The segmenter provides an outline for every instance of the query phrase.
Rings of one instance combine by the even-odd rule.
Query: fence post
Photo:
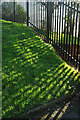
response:
[[[13,22],[15,22],[15,0],[13,0]]]
[[[79,31],[78,42],[79,46],[78,44],[78,49],[79,53],[78,52],[79,56],[79,72],[80,70],[80,51],[79,47],[80,48],[79,44],[80,46],[79,40],[80,42],[80,12],[79,15]]]
[[[47,2],[47,43],[49,43],[49,2]]]
[[[79,72],[80,70],[80,54],[78,55],[79,59]]]
[[[27,0],[26,5],[26,15],[27,23],[27,27],[29,24],[29,4],[28,0]]]

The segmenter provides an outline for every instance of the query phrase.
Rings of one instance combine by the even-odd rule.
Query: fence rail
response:
[[[62,57],[66,59],[67,61],[71,61],[72,64],[76,66],[79,70],[80,72],[80,7],[79,3],[73,2],[40,2],[29,2],[28,0],[28,6],[27,6],[29,11],[26,12],[29,12],[29,18],[26,20],[29,20],[29,25],[30,25],[36,28],[37,30],[42,31],[45,36],[47,36],[47,42],[53,45],[53,46],[57,46],[56,49],[58,49],[61,53]]]

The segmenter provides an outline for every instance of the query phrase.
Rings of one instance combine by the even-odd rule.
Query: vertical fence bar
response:
[[[78,16],[78,12],[79,4],[77,4],[77,9],[76,20],[75,33],[75,37],[74,50],[74,60],[73,65],[75,62],[75,58],[76,46],[76,38],[77,28],[77,24]]]
[[[78,47],[79,56],[78,54],[79,60],[79,72],[80,70],[80,12],[79,14],[79,34],[78,41],[78,45],[79,49]]]
[[[39,30],[40,28],[40,2],[39,4]]]
[[[50,7],[50,2],[48,2],[47,7],[47,29],[49,33],[49,43],[50,41],[50,21],[49,23],[50,18],[49,13],[50,15],[50,10],[49,5]]]
[[[69,20],[69,1],[68,3],[68,11],[67,24],[67,30],[66,43],[66,59],[67,57],[67,47],[68,43],[67,45],[68,39],[68,32]]]
[[[72,56],[73,52],[73,35],[74,27],[74,23],[75,11],[75,1],[74,4],[74,12],[73,16],[73,20],[72,24],[73,22],[72,29],[72,38],[71,51],[71,60],[72,62],[73,54]]]
[[[15,22],[15,0],[13,2],[13,22]]]
[[[61,24],[60,26],[61,22],[61,1],[60,3],[60,15],[59,26],[59,47],[60,45],[60,28]]]
[[[55,31],[54,35],[55,33],[54,38],[56,44],[56,1],[55,3]]]
[[[32,0],[32,23],[34,26],[34,15],[33,17],[34,13],[33,10],[34,6],[34,2]]]
[[[32,0],[32,23],[34,26],[34,10],[33,12],[34,6],[34,2]]]
[[[37,23],[37,28],[39,28],[39,3],[37,3],[37,11],[38,15],[37,13],[37,20],[38,18]]]
[[[36,23],[35,28],[37,25],[37,10],[36,10],[35,15],[36,13]],[[37,2],[36,1],[35,7],[35,9],[38,9],[36,7],[37,6]]]
[[[50,26],[49,31],[49,33],[50,43],[51,45],[51,23],[50,22],[52,21],[48,22],[50,23],[49,26]],[[50,8],[49,7],[50,11],[50,20],[51,20],[51,8]],[[51,7],[51,2],[49,3],[50,7]],[[48,17],[49,17],[49,16],[48,15]]]
[[[79,14],[79,25],[78,29],[79,27],[78,34],[78,39],[77,50],[77,54],[76,61],[77,59],[76,66],[77,67],[78,60],[79,60],[79,70],[80,72],[80,57],[79,52],[79,48],[80,36],[80,12]],[[79,57],[79,58],[78,58],[78,57]]]
[[[49,44],[49,15],[48,17],[49,11],[49,2],[47,2],[47,41]]]
[[[45,23],[46,21],[46,1],[45,3]]]
[[[58,1],[57,13],[57,44],[58,42],[58,21],[59,9],[59,3]]]
[[[30,2],[30,21],[32,24],[32,2]]]
[[[45,3],[45,20],[46,26],[45,27],[47,31],[47,26],[46,15],[46,8],[47,10],[46,5],[46,0]]]
[[[35,25],[35,1],[34,3],[33,9],[34,17],[34,27]]]
[[[63,41],[62,43],[63,39],[63,21],[64,9],[64,1],[63,3],[62,6],[63,4],[62,11],[62,29],[61,40],[61,54],[62,52],[62,47]]]
[[[50,17],[51,21],[50,26],[50,45],[51,43],[51,31],[52,19],[52,2],[50,2]]]
[[[55,29],[57,29],[55,28],[55,23],[54,23],[54,44],[55,44]],[[54,22],[55,22],[55,12],[54,12]],[[54,4],[54,8],[55,8],[55,4]],[[55,3],[55,2],[54,2]]]
[[[53,12],[52,10],[53,14],[53,25],[52,28],[53,26],[52,35],[52,44],[53,46],[53,41],[54,29],[54,1],[53,3],[53,7],[52,5]]]
[[[27,27],[29,24],[29,4],[28,0],[27,0],[26,5],[27,9],[26,10],[27,22]]]
[[[41,28],[41,1],[40,3],[40,30]]]
[[[68,61],[69,59],[70,54],[69,56],[70,53],[70,47],[71,35],[72,25],[71,27],[72,21],[72,2],[71,2],[70,15],[70,28],[69,39],[69,43],[68,56]]]
[[[41,3],[41,30],[42,28],[42,1]]]
[[[37,1],[36,3],[36,29],[37,27]]]
[[[65,10],[65,18],[64,29],[64,47],[63,47],[65,50],[65,39],[66,27],[66,11],[67,3],[66,1]],[[63,53],[63,58],[64,56],[64,51]]]
[[[34,15],[35,17],[34,12],[34,1],[33,4],[33,26],[34,24]]]
[[[80,54],[79,56],[79,72],[80,70]]]
[[[43,1],[43,22],[44,24],[44,0]],[[44,26],[45,25],[43,25],[43,26]]]

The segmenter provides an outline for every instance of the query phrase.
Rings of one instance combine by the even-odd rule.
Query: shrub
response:
[[[2,19],[10,21],[13,21],[13,2],[3,2],[2,5]],[[17,4],[16,2],[15,7],[15,21],[21,23],[27,22],[26,21],[26,12],[22,6]]]

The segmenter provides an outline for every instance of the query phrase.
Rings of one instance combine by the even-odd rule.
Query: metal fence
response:
[[[36,28],[36,30],[40,31],[41,32],[46,36],[47,36],[47,42],[51,44],[55,47],[56,45],[56,47],[62,56],[64,58],[68,61],[72,61],[70,62],[77,67],[75,68],[79,68],[80,71],[80,7],[79,3],[73,2],[47,2],[43,1],[45,2],[27,2],[27,25],[30,25]]]
[[[71,61],[71,63],[79,69],[80,72],[80,4],[75,2],[44,2],[47,0],[43,0],[43,2],[36,2],[38,1],[31,2],[28,0],[28,2],[26,2],[26,5],[24,2],[19,3],[15,3],[15,1],[10,5],[12,6],[10,12],[8,12],[8,14],[12,12],[11,16],[10,17],[12,21],[16,21],[23,22],[24,24],[23,18],[25,19],[25,18],[21,16],[23,16],[23,14],[19,13],[20,10],[17,9],[19,9],[20,6],[19,5],[24,6],[24,10],[26,10],[26,15],[24,12],[24,17],[25,15],[27,19],[27,25],[35,27],[37,31],[41,32],[45,37],[46,35],[46,42],[47,42],[53,45],[58,52],[62,57],[64,59],[67,61]],[[5,12],[6,14],[7,9],[6,11],[6,6],[5,8]],[[4,14],[1,14],[4,15],[5,18],[5,14]],[[17,10],[18,11],[18,15],[17,12]],[[16,5],[18,4],[18,6]],[[4,11],[2,12],[4,13]]]

